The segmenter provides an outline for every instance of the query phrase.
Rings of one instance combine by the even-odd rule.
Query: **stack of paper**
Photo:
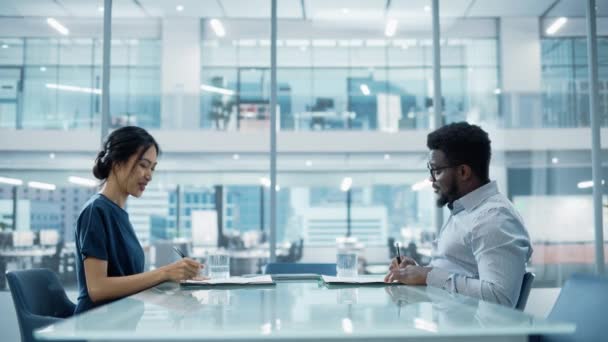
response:
[[[223,279],[217,279],[195,280],[186,280],[179,282],[183,285],[262,285],[275,284],[270,275],[261,275],[263,276],[251,277],[231,277]]]
[[[332,276],[322,275],[322,280],[327,284],[384,284],[384,279],[385,275],[360,276],[356,277],[338,277]]]

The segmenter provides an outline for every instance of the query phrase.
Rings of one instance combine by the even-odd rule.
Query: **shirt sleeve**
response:
[[[80,247],[79,254],[82,260],[84,260],[88,257],[93,257],[102,260],[108,260],[107,241],[106,225],[100,208],[91,205],[83,210],[79,219],[76,231],[78,241]]]
[[[506,208],[493,208],[480,216],[471,232],[470,246],[478,265],[479,279],[435,268],[427,275],[427,285],[441,288],[451,292],[458,293],[507,306],[514,307],[518,300],[526,264],[531,251],[528,235],[520,220]]]

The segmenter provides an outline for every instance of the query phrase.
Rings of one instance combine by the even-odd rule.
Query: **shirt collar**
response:
[[[473,209],[490,197],[494,195],[498,194],[498,189],[497,185],[495,181],[492,181],[478,188],[453,202],[452,207],[452,214],[456,214],[461,211],[465,210],[469,211]]]

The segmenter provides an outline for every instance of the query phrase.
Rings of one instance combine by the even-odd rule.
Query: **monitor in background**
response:
[[[316,98],[316,102],[312,108],[311,107],[311,111],[326,111],[334,108],[334,102],[333,98]]]

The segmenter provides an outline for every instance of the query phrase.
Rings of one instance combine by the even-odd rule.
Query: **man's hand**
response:
[[[404,268],[399,268],[389,271],[384,280],[386,283],[390,283],[397,282],[407,285],[426,285],[427,275],[433,269],[430,267],[414,266],[410,265]]]
[[[417,262],[413,259],[409,257],[405,256],[401,256],[401,263],[397,265],[397,258],[392,259],[392,261],[389,267],[389,271],[392,271],[397,269],[398,268],[405,268],[408,266],[418,266]]]

